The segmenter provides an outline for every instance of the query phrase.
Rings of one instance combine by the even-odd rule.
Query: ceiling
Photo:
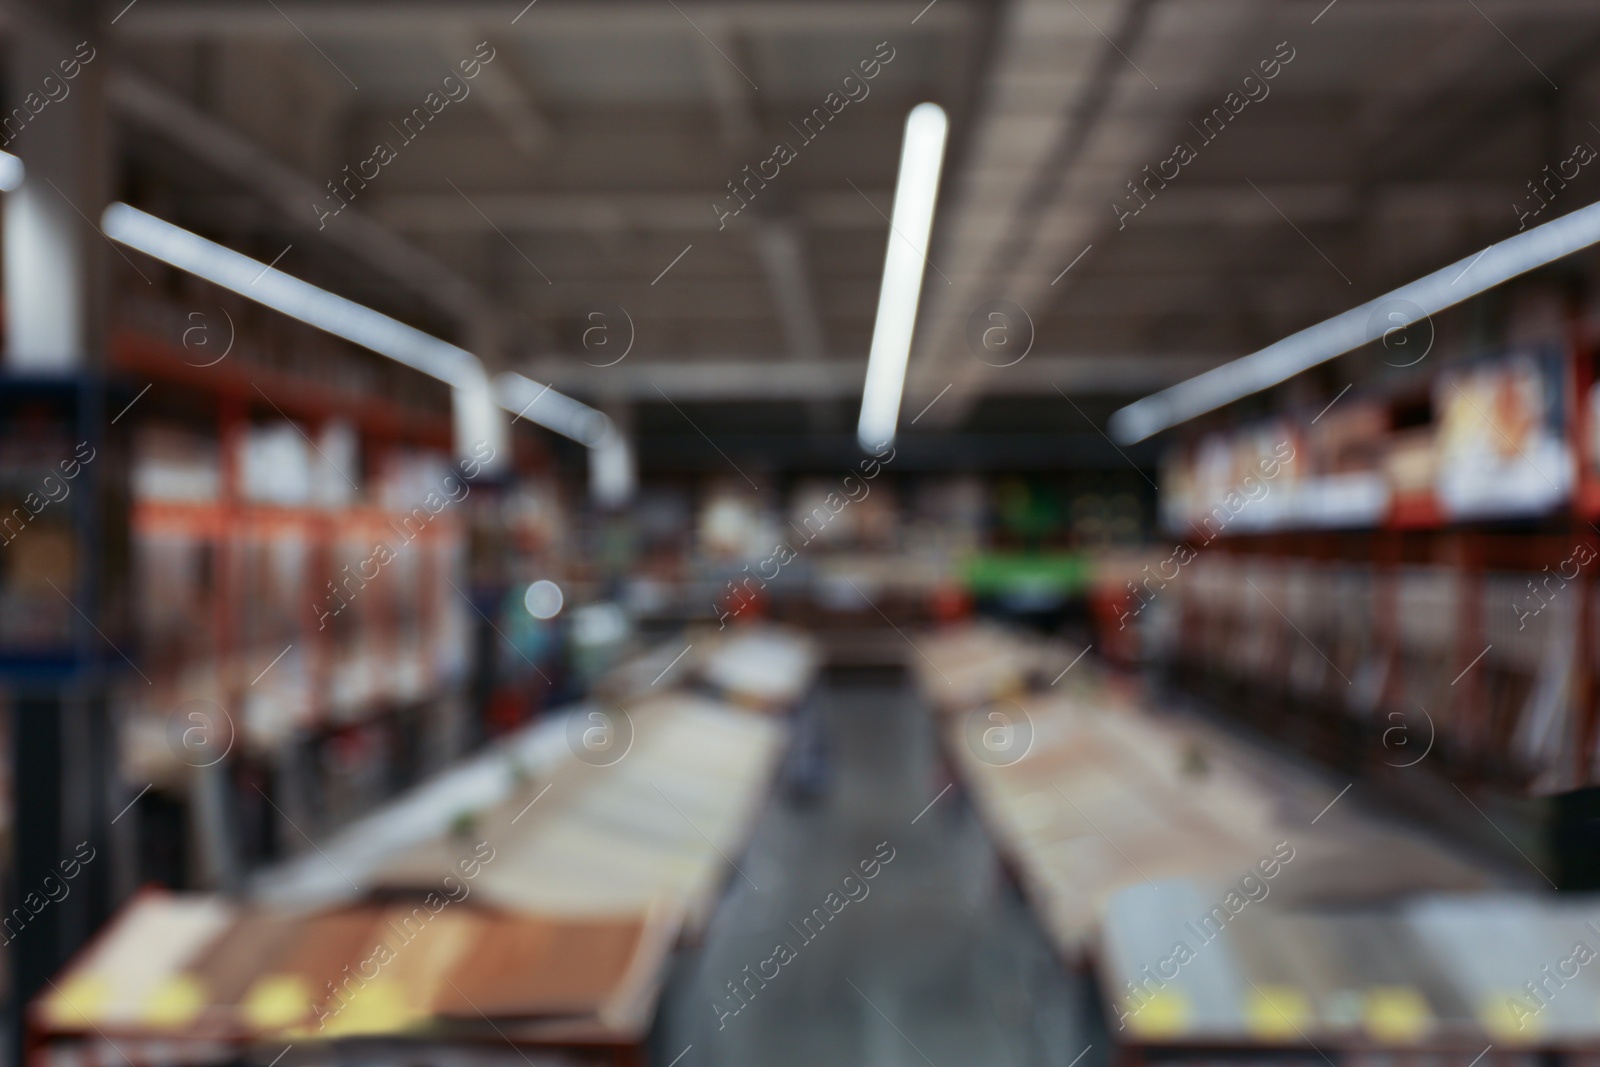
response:
[[[488,360],[617,409],[652,408],[639,425],[680,432],[662,453],[690,455],[741,404],[739,440],[804,439],[813,459],[847,454],[873,323],[904,115],[930,99],[950,111],[952,131],[902,422],[908,441],[945,437],[929,454],[950,457],[1014,430],[1013,459],[1042,449],[1070,465],[1125,462],[1097,434],[1110,407],[1277,339],[1514,232],[1528,184],[1585,138],[1600,146],[1600,17],[1591,0],[933,0],[539,0],[535,3],[314,0],[137,0],[114,24],[121,65],[111,91],[126,130],[127,197],[266,259],[291,245],[281,265],[468,344]],[[397,126],[475,52],[494,58],[408,141]],[[327,185],[364,166],[381,142],[395,153],[335,217]],[[728,185],[765,166],[780,141],[795,153],[735,216]],[[1598,166],[1560,193],[1569,211],[1600,194]],[[983,411],[1018,395],[1038,396],[1009,423]],[[831,117],[812,141],[796,129],[816,108]],[[871,81],[844,81],[883,56]],[[1193,158],[1169,163],[1181,141]]]

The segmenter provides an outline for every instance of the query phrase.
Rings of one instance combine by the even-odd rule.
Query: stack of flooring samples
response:
[[[212,896],[178,896],[151,891],[133,901],[34,1007],[32,1025],[55,1037],[130,1041],[142,1052],[183,1047],[187,1058],[202,1062],[228,1060],[227,1048],[271,1039],[305,1043],[355,1037],[492,1037],[497,1026],[509,1025],[601,1034],[636,1025],[675,934],[675,923],[663,913],[601,921],[512,913],[438,896],[298,914],[230,905]]]
[[[1125,885],[1172,875],[1245,870],[1276,837],[1272,799],[1224,767],[1197,772],[1180,732],[1129,710],[1107,711],[1067,694],[994,700],[947,721],[945,741],[992,836],[1060,948],[1070,953],[1080,950],[1094,931],[1108,896]]]
[[[475,820],[474,834],[494,843],[498,856],[479,876],[474,890],[499,906],[535,913],[593,917],[638,914],[655,904],[684,912],[695,928],[706,920],[726,879],[737,876],[728,858],[737,856],[762,809],[782,753],[784,726],[768,716],[750,715],[708,699],[674,693],[632,706],[590,712],[573,727],[605,732],[609,751],[597,749],[592,761],[569,759],[544,783],[535,782]],[[379,887],[409,888],[458,862],[459,840],[446,834],[399,853],[375,874]]]
[[[659,693],[665,686],[696,685],[736,705],[754,710],[780,711],[802,700],[815,680],[822,661],[817,641],[804,633],[786,626],[762,622],[729,626],[693,628],[622,661],[597,683],[594,696],[598,702],[626,705]]]
[[[743,706],[767,710],[777,710],[794,704],[804,697],[819,669],[820,653],[816,642],[810,638],[783,628],[770,626],[750,626],[731,629],[708,650],[701,668],[701,677],[707,685],[730,701]]]
[[[251,902],[147,892],[132,901],[30,1010],[30,1029],[56,1063],[92,1067],[127,1053],[137,1062],[225,1063],[294,1046],[283,1065],[361,1060],[442,1062],[566,1054],[575,1048],[626,1059],[636,1054],[650,1027],[669,953],[682,936],[703,930],[767,801],[788,734],[782,717],[746,710],[804,690],[816,668],[809,645],[787,646],[778,632],[752,632],[710,650],[735,657],[719,668],[728,688],[766,689],[747,705],[660,689],[622,704],[599,696],[527,730],[398,800],[259,884]]]
[[[1242,890],[1175,879],[1127,887],[1110,901],[1098,951],[1111,1027],[1121,1041],[1154,1049],[1315,1047],[1329,1053],[1375,1048],[1462,1053],[1467,1060],[1492,1045],[1496,1064],[1537,1062],[1534,1051],[1600,1053],[1600,905],[1593,898],[1563,902],[1529,893],[1424,894],[1405,901],[1352,907],[1279,907],[1257,877]]]
[[[924,698],[942,713],[963,712],[992,699],[1015,696],[1036,688],[1046,688],[1068,668],[1083,650],[1033,634],[1015,631],[990,622],[952,625],[917,637],[915,649],[906,659]]]

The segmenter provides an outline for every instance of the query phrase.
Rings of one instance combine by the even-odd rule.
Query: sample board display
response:
[[[1600,905],[1593,897],[1557,903],[1524,893],[1427,894],[1376,908],[1279,908],[1269,902],[1242,904],[1248,919],[1191,881],[1176,879],[1127,887],[1109,900],[1099,955],[1114,1027],[1127,1040],[1153,1045],[1188,1045],[1199,1042],[1453,1048],[1596,1048],[1600,1041],[1600,971],[1581,962],[1596,959]]]
[[[30,1009],[31,1040],[49,1065],[95,1065],[124,1051],[137,1062],[223,1063],[287,1044],[285,1064],[395,1060],[427,1062],[549,1060],[577,1049],[633,1058],[650,1025],[669,953],[680,937],[703,929],[765,803],[787,739],[787,723],[764,710],[804,693],[818,666],[812,646],[776,627],[705,642],[707,658],[734,657],[719,669],[729,693],[759,689],[761,711],[674,689],[621,701],[599,696],[539,722],[355,824],[290,864],[257,878],[249,900],[148,892],[135,899]]]
[[[306,913],[237,906],[217,897],[150,893],[137,898],[35,1007],[35,1022],[60,1036],[77,1034],[86,1039],[113,1034],[144,1041],[182,1038],[197,1042],[320,1041],[357,1036],[445,1033],[465,1028],[493,1033],[494,1020],[556,1021],[598,1029],[637,1017],[645,979],[658,971],[676,928],[665,914],[600,921],[496,911],[438,896]]]

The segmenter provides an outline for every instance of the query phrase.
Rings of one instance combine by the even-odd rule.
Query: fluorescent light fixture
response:
[[[589,477],[591,498],[605,507],[620,507],[631,499],[637,489],[637,473],[634,451],[625,434],[614,429],[604,434],[596,445],[589,450]]]
[[[637,487],[636,462],[631,442],[607,415],[557,391],[548,385],[542,385],[516,372],[503,372],[494,379],[495,397],[502,408],[586,446],[588,450],[591,498],[607,507],[618,507],[630,500]]]
[[[374,310],[334,294],[119,201],[108,206],[102,216],[102,229],[107,237],[301,321],[390,358],[460,389],[482,383],[485,373],[477,356]]]
[[[1110,421],[1110,433],[1120,444],[1131,444],[1234,401],[1280,383],[1316,365],[1382,338],[1391,329],[1410,325],[1524,273],[1600,242],[1600,203],[1596,203],[1517,234],[1377,298],[1285,338],[1262,349],[1153,394],[1115,412]]]
[[[911,109],[906,122],[879,303],[858,421],[858,440],[867,450],[875,449],[894,439],[916,320],[948,126],[945,112],[936,104],[922,103]]]
[[[612,420],[603,413],[557,391],[547,385],[542,385],[518,373],[505,371],[494,378],[495,396],[501,408],[591,448],[598,447],[615,432]]]
[[[25,168],[22,160],[18,156],[0,150],[0,191],[7,192],[14,191],[22,185],[25,175]]]
[[[489,444],[497,457],[486,468],[496,470],[506,463],[508,425],[498,413],[484,366],[475,355],[370,308],[334,294],[119,201],[108,206],[102,216],[102,230],[107,237],[308,324],[394,360],[451,386],[455,443],[458,456],[476,455],[476,445]]]

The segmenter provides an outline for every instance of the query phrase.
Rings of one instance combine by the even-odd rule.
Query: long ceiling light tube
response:
[[[612,420],[602,412],[515,372],[504,372],[494,378],[495,399],[505,410],[591,448],[599,447],[615,433]]]
[[[372,309],[332,293],[124,203],[109,204],[102,217],[102,230],[109,238],[296,319],[378,353],[452,386],[458,399],[492,393],[494,405],[594,449],[611,444],[617,433],[610,417],[558,391],[513,372],[502,373],[490,381],[482,363],[473,353],[427,334]],[[459,418],[472,405],[457,404]]]
[[[473,353],[427,334],[379,312],[318,287],[124,203],[109,204],[102,216],[102,229],[107,237],[289,316],[385,356],[457,388],[472,388],[487,378],[482,363]]]
[[[1388,331],[1415,323],[1517,276],[1600,242],[1600,206],[1598,202],[1517,234],[1377,298],[1289,336],[1269,346],[1136,401],[1112,414],[1109,426],[1112,438],[1129,445],[1227,404],[1280,383],[1316,365],[1382,338]]]
[[[946,113],[936,104],[922,103],[913,108],[907,117],[880,294],[857,431],[860,444],[871,451],[892,440],[895,435],[915,325],[948,128]]]
[[[7,192],[14,191],[22,185],[25,175],[25,169],[22,159],[8,152],[0,151],[0,192]]]

